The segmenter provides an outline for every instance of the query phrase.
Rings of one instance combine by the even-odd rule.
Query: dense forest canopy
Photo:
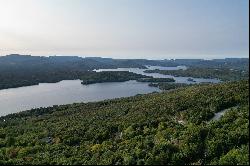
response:
[[[162,82],[158,82],[156,83],[152,82],[148,85],[154,87],[157,87],[162,90],[167,90],[176,89],[182,87],[192,86],[192,84],[178,83],[174,83]]]
[[[153,78],[146,76],[144,76],[140,74],[136,74],[131,72],[125,71],[105,71],[101,72],[89,72],[86,74],[81,75],[80,78],[83,81],[81,82],[84,86],[85,85],[96,83],[111,82],[120,82],[132,80],[136,80],[140,81],[140,79],[153,79]]]
[[[0,164],[120,164],[136,164],[141,165],[145,164],[149,165],[154,164],[229,164],[233,165],[240,164],[249,165],[249,84],[248,80],[206,85],[197,85],[174,90],[170,92],[156,93],[112,100],[106,100],[101,102],[83,103],[50,107],[48,108],[41,108],[0,117]],[[226,110],[226,114],[217,120],[211,120],[217,112],[223,111]]]

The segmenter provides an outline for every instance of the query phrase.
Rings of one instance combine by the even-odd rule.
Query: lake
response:
[[[66,80],[56,83],[42,83],[38,85],[16,88],[0,90],[0,116],[3,116],[9,114],[31,109],[33,108],[46,107],[56,105],[69,104],[83,102],[102,101],[100,100],[110,99],[133,96],[139,94],[145,94],[155,92],[160,92],[159,88],[148,86],[148,83],[145,83],[133,81],[120,82],[106,83],[101,83],[86,85],[82,85],[80,80]],[[145,69],[131,68],[119,68],[117,69],[104,69],[96,70],[97,72],[104,71],[128,71],[149,76],[152,76],[156,78],[174,78],[176,82],[183,83],[194,83],[186,80],[191,77],[176,77],[154,73],[144,73]],[[185,66],[171,67],[147,66],[150,69],[173,70],[185,69]],[[193,78],[197,83],[202,82],[211,82],[216,83],[219,81],[215,79],[199,79]]]
[[[147,83],[142,83],[134,81],[119,82],[109,83],[100,83],[88,85],[82,85],[80,80],[67,80],[56,83],[42,83],[38,85],[10,89],[0,90],[0,117],[8,114],[40,107],[46,107],[55,105],[70,104],[80,102],[84,102],[99,101],[107,99],[111,99],[116,98],[133,96],[137,94],[145,94],[157,91],[157,92],[161,92],[158,88],[154,87],[149,87]]]

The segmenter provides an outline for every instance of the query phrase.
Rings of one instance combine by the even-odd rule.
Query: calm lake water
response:
[[[83,102],[99,101],[107,99],[111,99],[116,98],[133,96],[137,94],[145,94],[157,91],[157,92],[161,92],[158,88],[154,87],[149,87],[148,83],[144,83],[133,81],[122,82],[106,83],[100,83],[88,85],[82,85],[80,80],[67,80],[56,83],[42,83],[38,85],[25,87],[16,88],[10,89],[0,90],[0,116],[3,116],[9,114],[31,109],[33,108],[46,107],[56,105],[69,104]],[[104,71],[128,71],[136,73],[155,77],[156,78],[173,78],[179,83],[194,83],[186,80],[191,77],[176,77],[154,73],[144,73],[145,69],[131,68],[120,68],[118,69],[104,69],[96,70],[97,72]],[[186,69],[185,66],[172,67],[168,67],[150,66],[149,69],[173,70]],[[203,82],[211,82],[216,83],[220,80],[212,79],[198,79],[194,78],[196,83]]]
[[[159,92],[160,90],[154,87],[149,87],[147,83],[141,83],[134,81],[121,82],[109,83],[100,83],[88,85],[82,85],[80,80],[66,80],[56,83],[42,83],[38,85],[32,86],[9,89],[4,90],[0,90],[0,116],[6,115],[11,113],[15,113],[20,111],[27,110],[34,108],[45,107],[56,105],[69,104],[73,103],[82,102],[101,101],[101,100],[133,96],[137,94],[143,94],[150,93],[155,91]]]

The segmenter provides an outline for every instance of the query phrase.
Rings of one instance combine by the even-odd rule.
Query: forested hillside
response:
[[[172,75],[178,77],[185,77],[204,78],[215,78],[219,79],[223,81],[234,81],[244,79],[248,79],[249,77],[249,71],[248,69],[244,70],[233,69],[225,68],[213,68],[195,67],[191,67],[186,70],[157,70],[159,69],[153,70],[147,70],[144,72],[149,73],[158,73],[166,75]]]
[[[185,87],[168,92],[158,93],[98,102],[67,105],[36,109],[6,116],[0,118],[0,164],[140,164],[220,164],[249,164],[249,89],[249,83],[246,79],[245,81]],[[217,120],[209,121],[214,117],[215,113],[223,110],[227,110],[224,116]]]

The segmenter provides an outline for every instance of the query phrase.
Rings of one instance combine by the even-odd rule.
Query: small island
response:
[[[150,78],[146,77],[148,78],[140,78],[136,80],[139,82],[152,82],[150,83],[155,82],[174,82],[176,81],[172,78],[154,78],[148,77]]]
[[[187,81],[192,82],[196,82],[194,79],[190,78],[188,78]]]

